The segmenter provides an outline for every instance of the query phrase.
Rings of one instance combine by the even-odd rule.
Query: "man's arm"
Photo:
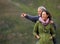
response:
[[[23,17],[33,22],[36,22],[38,20],[39,16],[33,16],[23,13],[22,12],[21,17]]]
[[[39,17],[37,16],[26,15],[25,18],[33,22],[36,22],[37,21]]]
[[[56,25],[52,20],[51,22],[53,26],[55,31],[56,31]],[[53,37],[53,43],[56,44],[56,37]],[[50,32],[51,35],[54,35],[52,34],[54,33]]]

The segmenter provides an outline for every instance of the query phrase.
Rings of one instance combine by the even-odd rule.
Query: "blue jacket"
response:
[[[28,20],[32,20],[31,21],[36,23],[36,22],[39,18],[39,16],[34,16],[28,15],[24,17],[27,18]]]

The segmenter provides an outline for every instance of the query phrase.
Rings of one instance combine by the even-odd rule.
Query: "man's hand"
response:
[[[52,40],[54,38],[52,36],[48,39]]]
[[[54,24],[53,23],[55,22],[51,20],[50,23]]]
[[[24,17],[28,15],[26,13],[22,13],[21,16],[22,17]]]
[[[38,35],[34,36],[38,39],[40,38]]]

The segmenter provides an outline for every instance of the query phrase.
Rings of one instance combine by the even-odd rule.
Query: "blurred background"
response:
[[[29,14],[35,16],[37,15],[37,9],[38,7],[43,5],[44,6],[46,7],[48,11],[52,14],[53,18],[54,21],[57,27],[56,32],[57,36],[56,34],[57,42],[57,44],[60,44],[60,0],[0,0],[0,44],[35,44],[36,40],[34,37],[32,33],[34,25],[34,23],[24,18],[21,18],[20,16],[22,12],[28,13]]]

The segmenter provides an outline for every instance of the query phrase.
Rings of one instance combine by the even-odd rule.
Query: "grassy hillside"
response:
[[[37,8],[42,5],[46,7],[48,9],[46,10],[50,10],[48,11],[52,14],[54,22],[56,23],[57,29],[56,31],[57,35],[57,44],[59,44],[60,42],[59,43],[60,39],[60,34],[59,36],[60,32],[59,33],[60,29],[59,31],[60,27],[60,20],[59,22],[60,14],[60,0],[0,0],[0,44],[35,44],[36,39],[34,37],[32,33],[34,25],[35,24],[30,21],[24,18],[21,18],[20,15],[23,11],[24,12],[30,14],[34,16],[37,15]]]

